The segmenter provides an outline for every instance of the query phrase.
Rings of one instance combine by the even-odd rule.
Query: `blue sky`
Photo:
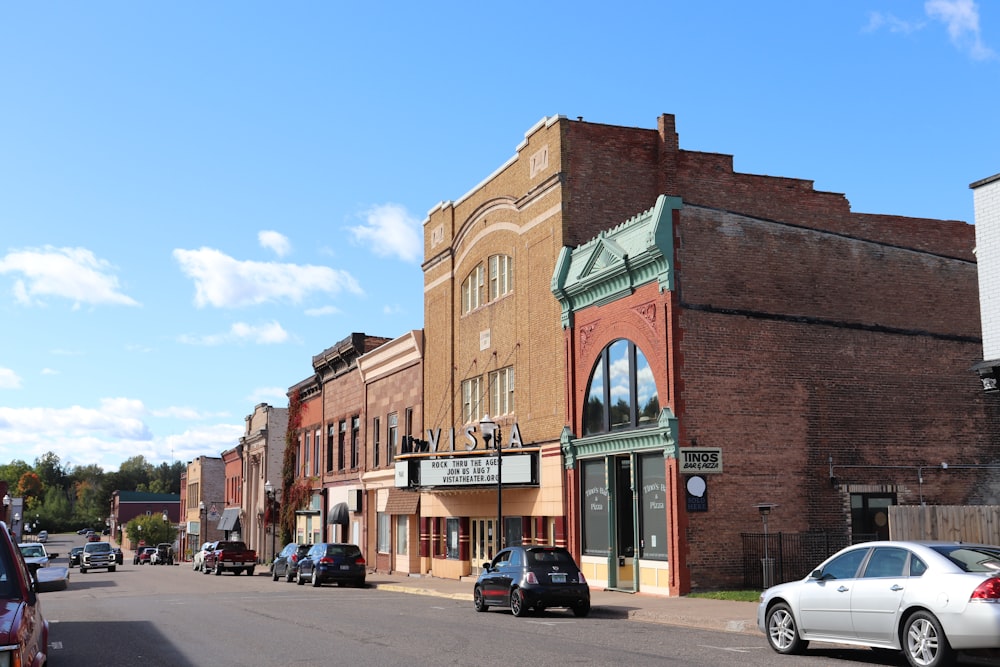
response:
[[[737,171],[814,180],[817,190],[845,193],[854,211],[973,221],[971,182],[999,173],[1000,3],[968,0],[842,0],[835,2],[708,0],[589,2],[426,3],[252,2],[7,2],[0,10],[0,459],[33,459],[51,450],[70,466],[97,463],[109,471],[138,453],[155,464],[217,454],[235,445],[256,403],[285,406],[287,388],[312,374],[311,357],[355,331],[393,338],[422,325],[422,221],[439,201],[458,199],[512,156],[527,130],[543,117],[560,114],[599,123],[654,128],[660,113],[676,114],[681,149],[733,154]]]

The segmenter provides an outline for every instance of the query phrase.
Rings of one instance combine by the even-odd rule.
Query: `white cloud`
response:
[[[397,257],[405,261],[419,261],[423,253],[423,241],[418,220],[409,214],[403,206],[392,204],[386,204],[373,207],[364,213],[366,224],[348,228],[356,241],[369,247],[372,252],[381,257]]]
[[[390,316],[402,314],[405,310],[399,304],[391,305],[388,304],[383,306],[383,314]]]
[[[97,437],[145,441],[152,437],[148,428],[136,412],[142,414],[141,402],[122,399],[105,399],[99,409],[75,406],[68,408],[0,408],[0,423],[5,424],[5,428],[0,430],[0,445],[11,438],[8,444],[16,444],[19,437],[27,443],[36,440],[48,441],[48,448],[52,449],[52,442],[61,442],[82,437]]]
[[[336,307],[331,305],[320,307],[305,310],[305,314],[311,317],[326,316],[338,314],[342,311]]]
[[[321,266],[245,261],[239,261],[215,249],[203,248],[196,250],[174,249],[173,254],[183,273],[194,280],[196,288],[195,304],[199,307],[209,305],[221,308],[239,307],[281,301],[301,302],[311,292],[339,293],[344,290],[360,294],[362,290],[355,279],[347,272]]]
[[[113,267],[107,262],[96,257],[91,251],[84,248],[56,248],[52,246],[10,252],[0,260],[0,273],[21,275],[14,283],[13,291],[16,301],[26,305],[44,305],[43,297],[58,297],[72,300],[76,308],[82,303],[98,305],[117,305],[138,306],[138,302],[120,291],[117,277],[113,273]]]
[[[258,233],[258,240],[261,246],[271,250],[280,257],[284,257],[291,252],[291,244],[288,238],[284,235],[278,232],[270,230],[265,230]]]
[[[0,367],[0,389],[17,389],[21,387],[21,378],[16,373],[16,372],[10,369]]]
[[[288,333],[276,320],[271,322],[256,326],[241,322],[234,323],[228,332],[219,334],[211,334],[202,336],[184,335],[180,336],[178,340],[182,343],[196,345],[211,346],[237,342],[250,342],[260,344],[276,344],[288,342],[293,338]]]
[[[908,34],[918,31],[924,28],[926,24],[920,21],[917,22],[901,19],[892,14],[886,14],[879,12],[869,12],[869,24],[863,29],[867,32],[874,32],[884,27],[888,29],[890,32]]]
[[[952,42],[956,47],[967,51],[975,60],[988,60],[996,57],[996,53],[982,42],[979,21],[979,10],[974,0],[926,0],[925,5],[925,11],[930,18],[940,21],[946,25],[949,36]]]
[[[49,368],[43,368],[41,372],[42,375],[58,375],[59,371]]]

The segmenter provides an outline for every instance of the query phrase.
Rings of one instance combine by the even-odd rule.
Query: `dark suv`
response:
[[[508,606],[515,616],[523,616],[531,607],[540,612],[549,607],[569,607],[577,617],[587,616],[591,607],[589,586],[572,556],[566,549],[559,547],[530,545],[509,547],[499,552],[492,562],[485,563],[475,585],[473,594],[475,609],[480,612],[486,611],[488,606]]]
[[[98,541],[100,542],[87,542],[81,555],[80,568],[81,574],[86,572],[90,569],[100,568],[102,569],[106,568],[108,572],[115,572],[117,563],[116,556],[109,542]]]
[[[305,544],[299,544],[294,542],[286,545],[280,553],[275,558],[271,568],[273,581],[276,581],[283,576],[288,583],[295,581],[299,563],[307,554],[311,545]]]
[[[359,587],[364,585],[366,576],[366,562],[359,547],[352,544],[330,543],[318,543],[311,547],[304,558],[300,560],[296,580],[297,584],[301,585],[308,581],[316,588],[325,582],[337,582],[339,586],[347,582]]]

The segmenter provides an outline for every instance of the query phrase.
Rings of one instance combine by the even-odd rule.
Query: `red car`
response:
[[[9,530],[5,523],[0,522],[0,584],[0,663],[14,665],[39,665],[46,664],[49,626],[42,615],[38,595],[24,560],[18,549],[11,540]]]
[[[152,554],[156,552],[156,547],[140,547],[136,552],[134,556],[133,563],[135,565],[140,565],[149,564]]]

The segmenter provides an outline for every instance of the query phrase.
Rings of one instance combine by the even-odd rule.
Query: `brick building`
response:
[[[771,531],[855,539],[885,534],[888,504],[964,504],[996,496],[991,479],[972,465],[996,458],[997,413],[968,369],[981,357],[973,227],[964,223],[853,213],[844,195],[815,191],[810,181],[736,173],[730,156],[681,150],[672,115],[663,115],[654,129],[616,127],[552,117],[531,128],[514,156],[464,197],[431,210],[425,228],[425,449],[402,457],[409,485],[421,490],[421,547],[439,576],[461,576],[490,554],[496,517],[502,513],[504,542],[565,543],[586,562],[594,579],[624,589],[682,594],[693,588],[740,585],[747,579],[743,561],[758,562],[743,537],[761,531],[761,506],[768,506]],[[487,414],[502,426],[504,456],[520,454],[513,479],[496,482],[494,457],[479,424]],[[663,489],[665,530],[657,533],[638,513],[643,487]],[[598,392],[595,373],[610,379],[618,360],[633,388],[623,410],[609,387]],[[588,489],[606,499],[604,544],[586,539],[600,531],[584,512]],[[653,375],[656,391],[639,394],[639,378]],[[701,455],[716,462],[710,473],[691,465]],[[944,470],[941,460],[969,464]],[[502,487],[502,510],[492,489]]]
[[[225,475],[224,464],[221,457],[199,456],[188,463],[181,479],[181,517],[183,521],[180,539],[181,552],[185,558],[190,558],[203,542],[223,539],[224,535],[217,527],[225,505]]]
[[[281,472],[288,419],[288,409],[271,406],[266,403],[255,405],[254,412],[245,418],[245,433],[240,440],[244,461],[244,487],[243,500],[244,516],[249,517],[244,528],[244,539],[250,547],[256,550],[261,562],[268,563],[273,559],[274,551],[284,545],[277,545],[277,516],[273,499],[281,496]],[[271,483],[272,498],[268,498],[265,487]]]

